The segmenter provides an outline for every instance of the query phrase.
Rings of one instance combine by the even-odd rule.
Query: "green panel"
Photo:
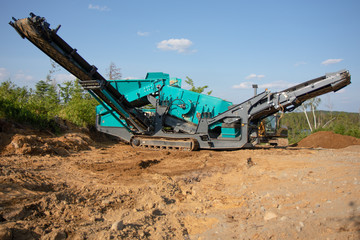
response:
[[[170,78],[168,74],[160,72],[154,72],[146,74],[146,79],[132,80],[114,80],[109,83],[122,94],[123,94],[130,103],[136,102],[134,106],[140,107],[148,104],[147,99],[147,95],[157,92],[161,89],[159,98],[161,106],[168,106],[168,114],[195,124],[198,124],[200,118],[212,118],[228,110],[229,106],[233,105],[232,103],[215,97],[190,91],[185,89],[181,89],[181,79],[175,78]],[[98,106],[97,113],[101,120],[100,125],[105,126],[122,127],[122,123],[126,125],[124,121],[120,119],[117,120],[118,116],[115,112],[110,112],[109,106]],[[225,130],[221,133],[226,137],[236,137],[240,134],[238,130]],[[221,123],[215,123],[210,126],[211,129],[222,125]],[[122,112],[125,110],[120,107],[122,106],[117,106]],[[103,93],[107,96],[106,92]]]
[[[126,97],[126,98],[130,103],[136,101],[142,100],[143,105],[148,104],[146,96],[159,90],[162,86],[166,85],[170,85],[176,87],[181,87],[181,79],[175,78],[170,78],[168,74],[160,72],[147,73],[147,74],[145,79],[129,80],[109,80],[110,84],[117,90]]]
[[[101,126],[114,127],[124,127],[124,126],[129,130],[125,120],[120,118],[118,114],[114,111],[108,111],[106,108],[108,108],[107,105],[105,107],[102,105],[98,105],[96,108],[96,112],[99,118],[99,123]]]
[[[239,136],[241,132],[241,129],[239,128],[226,128],[222,127],[221,131],[222,135],[221,136],[225,138],[235,138]]]
[[[169,114],[193,123],[198,124],[200,117],[206,117],[211,118],[216,116],[228,110],[228,107],[232,105],[232,103],[215,97],[186,90],[177,88],[172,86],[164,86],[161,92],[160,97],[160,104],[169,106]],[[220,124],[214,124],[211,128],[218,126]]]
[[[109,112],[109,114],[103,115],[101,116],[100,121],[101,126],[110,127],[124,127],[117,121],[119,120],[115,119]],[[121,119],[122,123],[126,125],[126,124],[125,120]],[[118,118],[118,114],[114,112],[114,113]]]

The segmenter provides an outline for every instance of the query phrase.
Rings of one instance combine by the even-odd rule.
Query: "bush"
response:
[[[21,123],[27,123],[39,129],[47,129],[57,133],[60,130],[54,120],[56,116],[62,117],[78,126],[85,127],[89,127],[95,125],[95,107],[97,104],[96,100],[92,99],[89,94],[84,92],[78,81],[66,82],[66,88],[61,88],[60,92],[57,92],[57,88],[48,81],[39,81],[36,85],[36,90],[28,89],[25,87],[20,88],[10,81],[6,81],[0,84],[0,117],[6,118]],[[61,95],[66,96],[62,91],[67,91],[67,98],[66,101],[62,101]],[[70,96],[68,93],[69,92],[73,93]]]
[[[89,127],[94,125],[96,116],[95,108],[98,103],[93,99],[71,99],[64,107],[60,112],[59,115],[60,117],[69,121],[73,123],[78,126],[85,127]]]

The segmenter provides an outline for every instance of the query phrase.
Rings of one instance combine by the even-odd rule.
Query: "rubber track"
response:
[[[155,137],[139,136],[135,136],[131,139],[130,143],[133,148],[137,149],[156,150],[165,150],[186,151],[195,151],[199,149],[199,145],[197,140],[190,138],[183,139],[179,138],[175,138]],[[134,145],[134,140],[138,140],[140,143],[138,146]],[[152,144],[155,142],[162,143],[160,144]],[[187,143],[188,143],[189,147],[183,145]]]

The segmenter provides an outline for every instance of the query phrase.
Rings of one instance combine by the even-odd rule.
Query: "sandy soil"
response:
[[[119,143],[96,144],[81,134],[64,135],[60,143],[55,139],[46,142],[43,138],[38,139],[42,144],[34,145],[35,137],[13,135],[2,150],[3,154],[0,158],[0,239],[360,239],[360,144],[340,149],[302,148],[263,148],[250,150],[179,152],[155,151],[137,151],[127,145]]]

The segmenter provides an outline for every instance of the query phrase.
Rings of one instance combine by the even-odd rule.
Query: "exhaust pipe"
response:
[[[257,84],[253,84],[252,86],[254,90],[254,96],[258,95],[257,94],[257,90],[258,86]]]

